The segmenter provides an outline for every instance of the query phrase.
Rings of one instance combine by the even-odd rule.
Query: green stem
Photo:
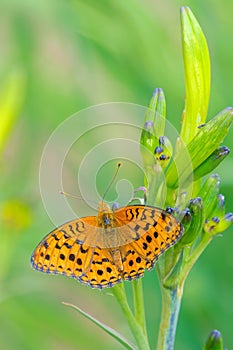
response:
[[[143,333],[142,330],[134,316],[128,304],[124,287],[123,283],[116,285],[112,290],[112,291],[118,302],[128,322],[131,331],[136,341],[138,348],[138,350],[150,350],[149,344],[147,339]]]
[[[161,187],[164,181],[164,177],[163,175],[161,166],[158,164],[154,166],[154,169],[152,173],[148,173],[148,178],[150,179],[149,184],[150,184],[148,192],[147,204],[150,205],[159,207],[163,207],[164,201],[163,195],[161,192]]]
[[[174,346],[176,330],[181,300],[183,291],[183,287],[177,287],[173,290],[162,287],[162,307],[159,334],[157,345],[157,350],[173,350]]]
[[[132,281],[133,292],[134,304],[135,317],[143,332],[145,336],[146,337],[147,337],[146,324],[145,316],[144,303],[143,292],[142,283],[142,279],[138,279]]]
[[[159,336],[157,346],[157,350],[173,350],[174,346],[175,339],[176,329],[180,306],[181,301],[183,292],[183,287],[186,279],[192,267],[197,260],[201,254],[209,244],[212,238],[209,234],[204,233],[200,241],[190,254],[189,249],[185,251],[182,267],[180,271],[180,275],[178,284],[179,285],[171,289],[161,286],[162,294],[162,311],[161,316]],[[161,275],[161,271],[159,271],[160,280],[162,281]]]
[[[186,279],[191,269],[199,257],[209,244],[211,241],[213,237],[210,235],[206,233],[204,233],[199,243],[193,250],[185,259],[185,263],[183,265],[181,272],[180,280],[183,285]]]

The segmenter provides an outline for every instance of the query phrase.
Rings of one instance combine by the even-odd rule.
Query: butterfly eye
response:
[[[103,219],[104,225],[109,225],[110,223],[110,221],[108,217],[106,216],[104,216]]]

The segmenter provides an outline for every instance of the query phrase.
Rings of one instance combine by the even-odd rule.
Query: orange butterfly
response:
[[[183,230],[181,223],[174,217],[164,210],[152,206],[136,205],[130,205],[113,211],[103,201],[99,204],[97,216],[89,216],[73,220],[57,228],[47,235],[38,245],[32,255],[31,260],[32,265],[35,269],[46,273],[61,274],[74,278],[90,287],[97,288],[111,287],[123,280],[130,280],[138,278],[144,275],[145,270],[151,270],[160,255],[171,246],[182,236]]]

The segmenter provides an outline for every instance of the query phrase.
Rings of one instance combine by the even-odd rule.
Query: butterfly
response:
[[[102,201],[99,203],[97,216],[89,216],[75,219],[64,224],[52,231],[43,239],[35,249],[31,258],[31,263],[33,268],[45,273],[60,274],[75,278],[82,283],[94,288],[100,288],[111,287],[125,280],[131,280],[136,279],[144,275],[145,270],[151,270],[161,254],[174,244],[182,236],[183,230],[181,223],[171,214],[160,208],[144,205],[129,205],[112,211],[109,206]]]

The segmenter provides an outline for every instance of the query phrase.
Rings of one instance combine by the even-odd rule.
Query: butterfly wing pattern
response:
[[[154,207],[139,205],[128,206],[112,211],[106,204],[100,203],[97,216],[91,216],[85,217],[71,221],[57,228],[47,235],[38,245],[32,255],[31,262],[34,269],[47,273],[62,274],[72,277],[85,284],[91,287],[101,289],[105,287],[111,287],[123,280],[130,280],[138,278],[144,275],[145,270],[151,270],[160,255],[176,242],[182,235],[183,231],[181,223],[172,215],[161,209]]]

